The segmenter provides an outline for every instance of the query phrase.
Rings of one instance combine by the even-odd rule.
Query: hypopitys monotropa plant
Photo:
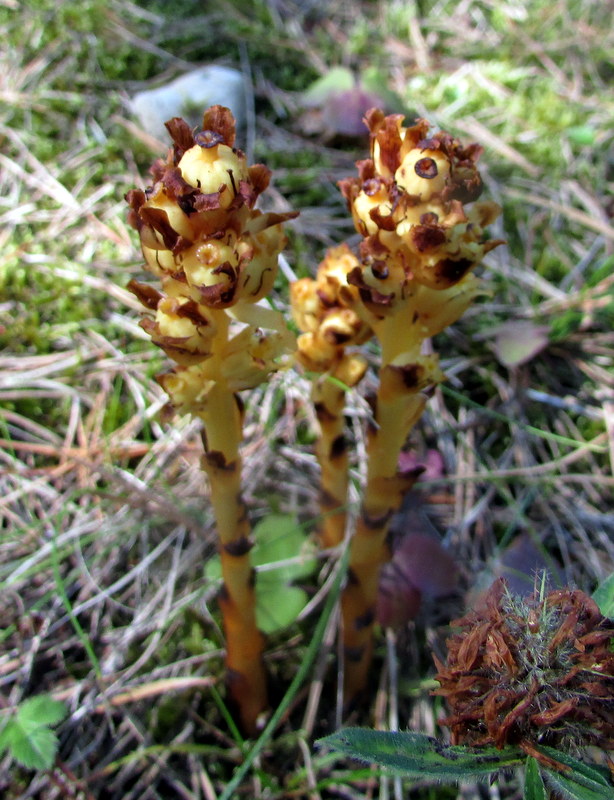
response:
[[[131,209],[128,221],[138,230],[146,266],[161,282],[161,290],[132,280],[128,286],[151,312],[140,324],[175,363],[173,369],[157,378],[170,397],[170,407],[180,413],[190,413],[202,420],[204,452],[202,464],[209,479],[212,505],[217,525],[223,582],[219,597],[225,631],[228,686],[247,734],[256,733],[259,715],[267,708],[266,676],[262,659],[264,640],[256,625],[254,579],[250,556],[250,526],[241,495],[241,461],[239,449],[242,437],[243,406],[238,393],[263,383],[282,366],[294,350],[294,341],[278,311],[256,304],[270,292],[276,276],[278,255],[286,241],[280,224],[297,214],[262,213],[253,206],[268,184],[270,172],[264,165],[248,166],[244,152],[234,147],[235,123],[230,110],[216,105],[205,112],[202,130],[194,135],[187,123],[177,117],[166,124],[174,144],[165,160],[157,160],[151,169],[153,184],[144,191],[132,190],[127,197]]]
[[[362,237],[357,265],[346,274],[346,284],[338,289],[339,301],[353,312],[374,334],[381,346],[379,385],[374,403],[374,418],[367,445],[368,466],[361,511],[351,545],[348,583],[342,597],[344,636],[346,701],[351,701],[365,689],[371,657],[380,565],[389,559],[386,538],[391,517],[419,475],[421,469],[398,470],[399,454],[426,404],[425,390],[444,379],[435,355],[423,353],[423,343],[457,320],[482,290],[479,279],[471,272],[501,240],[488,240],[485,229],[501,212],[495,202],[477,202],[483,187],[476,162],[482,150],[477,144],[464,147],[447,133],[430,134],[427,120],[406,128],[400,115],[387,116],[373,108],[365,118],[370,133],[371,157],[357,163],[359,176],[339,182],[358,232]]]
[[[311,397],[319,426],[315,449],[321,472],[320,485],[320,506],[322,514],[318,530],[319,543],[325,548],[339,546],[345,534],[349,460],[346,444],[344,411],[346,389],[357,386],[367,370],[366,358],[354,349],[369,340],[373,334],[370,328],[340,297],[340,290],[347,285],[347,275],[358,266],[358,259],[345,243],[329,250],[318,267],[315,279],[303,278],[291,284],[291,303],[294,320],[303,333],[298,337],[296,360],[313,376]]]

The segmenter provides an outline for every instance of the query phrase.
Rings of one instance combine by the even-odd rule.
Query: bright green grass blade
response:
[[[526,764],[524,785],[523,800],[547,800],[543,780],[537,762],[534,757],[529,757]]]

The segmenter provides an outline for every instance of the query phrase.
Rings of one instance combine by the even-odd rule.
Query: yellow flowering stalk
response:
[[[250,560],[250,526],[241,495],[241,460],[239,450],[242,437],[243,406],[238,393],[264,382],[289,359],[295,345],[279,312],[256,304],[271,290],[277,271],[277,258],[286,241],[280,224],[297,214],[262,213],[253,206],[268,184],[270,173],[263,165],[248,166],[244,153],[234,147],[235,123],[230,110],[216,105],[204,113],[203,130],[194,135],[187,123],[177,117],[166,124],[174,144],[165,160],[160,159],[152,166],[153,185],[144,191],[134,189],[126,195],[130,206],[129,221],[138,231],[147,268],[160,280],[161,290],[132,280],[129,286],[151,313],[140,324],[176,365],[157,379],[169,396],[171,409],[199,417],[203,421],[204,469],[209,479],[212,504],[218,531],[223,583],[219,598],[226,638],[228,689],[237,706],[245,732],[255,734],[259,716],[267,707],[266,677],[262,657],[265,640],[256,625],[254,575]]]
[[[499,241],[486,241],[485,229],[501,212],[493,202],[475,202],[483,189],[476,163],[482,149],[476,144],[465,147],[445,132],[429,136],[429,122],[420,119],[413,127],[404,127],[402,115],[387,116],[373,108],[366,116],[371,142],[371,158],[357,163],[359,176],[339,183],[361,238],[359,263],[347,275],[346,285],[339,290],[340,299],[373,331],[381,346],[381,364],[373,427],[367,440],[368,470],[360,517],[351,545],[348,584],[342,597],[346,662],[345,691],[347,702],[357,698],[366,686],[373,645],[373,631],[380,565],[390,558],[385,539],[391,518],[421,470],[397,471],[398,457],[409,433],[422,414],[426,400],[425,389],[444,379],[435,355],[422,354],[422,343],[458,319],[480,292],[480,282],[471,271]]]
[[[302,278],[291,285],[291,299],[293,316],[302,333],[297,340],[297,361],[308,371],[314,374],[311,397],[320,428],[315,450],[321,471],[320,488],[320,504],[322,516],[318,532],[321,547],[336,547],[344,539],[348,482],[348,456],[346,447],[344,413],[346,388],[356,386],[365,374],[367,366],[366,361],[360,354],[346,351],[348,346],[362,344],[372,336],[372,331],[339,297],[339,289],[347,283],[347,274],[358,266],[358,260],[346,244],[330,249],[319,266],[315,279]]]

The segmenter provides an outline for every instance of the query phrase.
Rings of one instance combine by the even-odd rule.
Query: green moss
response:
[[[59,69],[53,71],[52,86],[46,87],[71,92],[80,87],[92,86],[93,81],[99,82],[101,78],[111,80],[121,78],[143,79],[151,75],[157,59],[153,54],[122,39],[117,32],[116,23],[129,29],[136,24],[134,20],[123,20],[110,10],[106,0],[87,0],[78,4],[65,0],[34,0],[28,6],[27,26],[34,35],[23,37],[23,27],[18,23],[9,35],[15,36],[26,61],[41,55],[44,50],[51,64],[67,58],[74,62],[75,70]],[[145,22],[141,17],[138,21],[138,34],[146,38],[148,33]]]
[[[594,109],[588,108],[581,99],[573,100],[552,81],[550,76],[525,66],[518,67],[518,60],[499,58],[495,60],[474,59],[466,69],[415,75],[408,81],[405,101],[409,106],[416,97],[430,110],[444,116],[446,123],[453,125],[454,119],[478,118],[490,130],[511,145],[537,167],[550,172],[550,178],[570,177],[570,173],[583,167],[582,157],[587,130],[596,141],[606,139],[607,129],[601,130]],[[489,153],[488,157],[492,167],[496,169],[500,155]],[[501,168],[509,170],[510,164],[503,163]]]
[[[534,262],[534,268],[537,273],[554,285],[558,285],[560,281],[564,278],[567,272],[567,268],[554,253],[545,248],[541,252]]]
[[[273,77],[274,83],[285,90],[296,91],[303,89],[315,76],[315,72],[302,52],[277,24],[277,18],[269,4],[258,0],[242,0],[215,7],[196,0],[181,0],[173,4],[172,16],[168,16],[168,4],[159,0],[148,4],[148,10],[156,12],[167,19],[160,32],[156,44],[169,52],[180,54],[183,59],[196,63],[229,62],[239,65],[246,58],[253,73],[260,71]]]
[[[60,279],[54,275],[52,268],[45,271],[17,262],[5,267],[0,280],[4,303],[0,313],[0,323],[5,327],[0,332],[0,346],[10,347],[13,352],[20,353],[43,351],[51,347],[66,334],[83,327],[83,323],[87,320],[89,330],[101,326],[108,309],[108,296],[101,292],[93,292],[75,278],[75,281]]]

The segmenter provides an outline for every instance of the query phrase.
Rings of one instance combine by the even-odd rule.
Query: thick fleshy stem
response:
[[[321,469],[320,486],[320,505],[322,516],[318,529],[319,542],[324,549],[338,546],[343,540],[345,535],[347,498],[349,482],[349,459],[347,450],[345,413],[346,395],[348,388],[353,387],[361,380],[366,370],[366,361],[356,356],[344,356],[332,370],[314,381],[312,392],[312,398],[320,429],[320,433],[315,446],[315,453]]]
[[[202,420],[204,453],[202,466],[209,479],[211,504],[216,524],[222,576],[222,585],[218,596],[226,642],[227,685],[230,696],[237,710],[243,731],[251,737],[259,731],[259,717],[268,707],[266,671],[263,660],[265,640],[257,625],[256,612],[255,575],[250,559],[251,542],[249,518],[241,495],[242,482],[240,448],[243,435],[243,405],[231,382],[250,376],[250,363],[235,363],[238,336],[232,336],[230,316],[223,310],[210,310],[209,319],[216,332],[210,343],[209,357],[202,363],[182,370],[179,366],[172,372],[160,377],[160,381],[176,402],[190,402],[193,414]],[[188,391],[195,393],[198,399],[188,400]],[[240,348],[238,353],[245,355],[246,351]]]
[[[427,362],[402,368],[390,364],[393,354],[388,347],[383,350],[379,384],[374,411],[374,423],[369,433],[367,445],[367,477],[361,510],[350,546],[348,582],[342,596],[343,641],[345,658],[344,693],[346,704],[357,700],[368,684],[368,675],[373,653],[373,631],[381,566],[391,558],[386,542],[391,518],[399,508],[405,495],[413,485],[422,471],[420,466],[402,474],[397,468],[399,456],[409,434],[424,410],[426,399],[421,390],[426,381],[437,379],[435,367]],[[381,339],[395,341],[394,337],[385,337],[381,329],[375,331]],[[384,324],[390,327],[396,320],[388,318]]]
[[[500,212],[495,203],[475,203],[483,189],[476,163],[482,148],[475,144],[465,147],[446,133],[429,134],[429,123],[424,119],[409,127],[402,126],[403,118],[371,108],[364,119],[370,132],[371,157],[357,163],[359,175],[339,183],[361,238],[359,265],[346,274],[346,285],[339,290],[339,299],[373,330],[382,347],[380,382],[374,408],[374,426],[369,435],[367,480],[361,512],[351,545],[348,584],[342,597],[345,661],[345,705],[357,700],[366,688],[373,647],[373,629],[381,564],[389,558],[385,542],[391,518],[419,474],[417,469],[406,475],[397,471],[398,456],[425,405],[424,390],[443,379],[435,356],[422,355],[422,343],[458,319],[480,291],[479,282],[470,272],[499,241],[487,241],[484,229]]]
[[[263,660],[264,638],[256,624],[255,573],[250,563],[250,527],[241,495],[241,470],[242,408],[238,392],[258,386],[287,363],[295,342],[279,313],[256,304],[274,287],[278,255],[286,241],[280,225],[297,213],[262,213],[253,206],[268,184],[270,172],[262,165],[248,166],[244,153],[235,146],[235,122],[229,109],[217,105],[204,112],[202,132],[194,134],[186,122],[177,117],[166,124],[174,144],[166,159],[156,161],[151,170],[154,182],[146,191],[134,190],[128,194],[130,224],[138,231],[147,268],[161,281],[161,289],[131,280],[130,287],[150,312],[140,324],[175,363],[172,370],[156,378],[170,397],[170,409],[199,417],[203,421],[204,469],[209,477],[212,505],[217,526],[223,579],[219,600],[226,637],[229,694],[235,703],[245,734],[257,735],[259,718],[267,707],[267,685]]]
[[[209,393],[207,407],[199,415],[204,424],[203,441],[205,449],[202,465],[209,479],[211,500],[217,526],[223,583],[217,598],[222,614],[226,643],[227,684],[230,694],[238,709],[244,730],[252,736],[258,729],[258,718],[268,707],[267,684],[263,656],[265,641],[257,626],[256,617],[255,576],[249,554],[252,546],[247,512],[241,497],[241,460],[238,447],[242,437],[242,413],[239,397],[216,385]]]
[[[329,379],[329,375],[314,380],[311,396],[320,429],[315,446],[315,452],[320,468],[320,500],[321,518],[318,528],[318,536],[321,547],[326,548],[335,547],[343,541],[346,522],[346,508],[348,484],[348,457],[346,445],[344,412],[345,402],[345,391]]]

